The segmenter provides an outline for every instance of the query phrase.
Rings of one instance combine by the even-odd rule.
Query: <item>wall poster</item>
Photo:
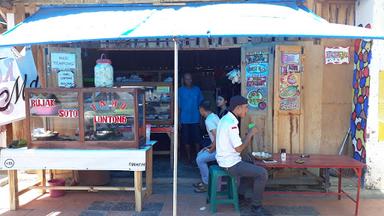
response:
[[[301,81],[300,83],[301,75],[301,66],[300,62],[301,62],[300,54],[296,53],[289,53],[283,52],[281,58],[280,76],[279,85],[280,110],[285,111],[300,110],[300,97],[301,91],[300,93]]]
[[[349,47],[326,47],[325,50],[325,64],[349,64]]]
[[[74,88],[75,86],[75,81],[76,59],[76,55],[72,53],[56,53],[52,52],[51,55],[51,64],[52,72],[57,73],[57,83],[58,87],[63,88]]]
[[[269,53],[259,52],[246,53],[246,68],[245,66],[246,74],[246,87],[248,103],[250,108],[256,110],[266,110],[268,102],[268,87],[269,65]]]

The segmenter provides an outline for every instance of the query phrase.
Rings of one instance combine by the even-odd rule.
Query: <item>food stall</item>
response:
[[[312,14],[302,5],[297,5],[295,0],[289,4],[259,4],[254,2],[198,4],[171,6],[142,5],[138,6],[127,5],[99,6],[67,6],[60,8],[51,7],[43,8],[30,18],[34,22],[25,22],[11,30],[0,39],[0,46],[8,46],[44,44],[59,44],[73,50],[86,44],[106,48],[111,44],[115,49],[128,48],[132,50],[141,49],[166,49],[174,51],[174,57],[169,58],[174,61],[174,110],[174,127],[178,126],[177,103],[178,73],[179,66],[178,51],[183,48],[197,49],[224,48],[232,47],[241,48],[242,56],[241,69],[242,79],[251,78],[250,86],[242,85],[242,92],[248,91],[254,109],[264,115],[267,128],[276,127],[280,132],[291,122],[288,132],[278,136],[280,140],[287,140],[301,145],[303,139],[302,120],[295,120],[296,116],[301,115],[302,103],[300,91],[301,85],[302,63],[304,46],[308,49],[315,47],[318,56],[322,56],[321,48],[313,38],[338,38],[342,37],[355,38],[382,38],[377,32],[365,30],[350,26],[341,26],[327,23]],[[65,78],[70,83],[53,81],[59,85],[80,88],[83,86],[73,85],[73,80],[82,79],[81,63],[77,61],[80,55],[51,55],[47,59],[47,72]],[[84,106],[79,107],[79,116],[84,115],[79,131],[73,133],[80,138],[78,143],[85,146],[90,145],[100,137],[107,140],[111,130],[89,124],[89,129],[84,129],[86,119]],[[44,118],[37,121],[34,129],[45,128],[34,132],[34,142],[40,142],[41,134],[49,138],[64,138],[73,132],[59,131],[46,127],[51,125],[51,119],[46,119],[44,124]],[[284,100],[274,104],[280,108],[295,109],[296,113],[280,112],[284,117],[272,125],[272,100],[273,95],[277,96],[279,90]],[[174,184],[173,199],[174,215],[176,215],[177,197],[177,140],[174,139]],[[267,81],[274,73],[287,85],[266,85]],[[2,156],[2,163],[14,169],[22,168],[16,163],[7,160],[6,150]],[[261,52],[270,53],[269,57],[259,60],[245,57]],[[280,57],[285,53],[296,58],[290,59],[274,59],[279,63],[274,65],[271,57],[275,55]],[[261,92],[270,90],[274,86],[278,91],[263,98]],[[257,50],[246,53],[246,45],[261,45]],[[294,83],[288,83],[288,71],[295,75]],[[110,73],[101,76],[100,81],[107,78],[106,85],[110,85]],[[254,59],[258,61],[256,67],[249,67],[247,72],[244,65],[255,63]],[[278,40],[287,46],[276,47]],[[268,70],[260,70],[260,66],[268,66]],[[260,73],[263,78],[253,76],[254,73]],[[58,67],[59,71],[54,72],[52,66]],[[78,169],[67,164],[67,169]],[[124,139],[124,129],[119,133]],[[57,65],[57,59],[65,63]],[[41,149],[29,149],[30,153]],[[296,37],[292,42],[285,39]],[[268,137],[276,136],[269,131]],[[135,171],[131,166],[124,169]],[[177,138],[177,129],[172,137]],[[121,20],[132,20],[132,22],[121,22]],[[292,44],[296,45],[294,49],[289,49]],[[146,116],[156,120],[156,116]],[[16,151],[8,155],[17,155]],[[295,128],[296,134],[290,133]],[[80,149],[75,151],[92,151]],[[238,25],[245,22],[249,25]],[[302,42],[301,38],[309,38]],[[267,48],[260,51],[262,46]],[[279,139],[272,139],[277,143]],[[312,92],[318,92],[317,88]],[[110,121],[109,118],[102,121]],[[93,26],[96,22],[98,27]],[[245,73],[249,72],[248,78]],[[105,140],[99,142],[104,144]]]
[[[70,57],[71,53],[61,50],[50,53],[47,73],[45,77],[48,81],[45,88],[31,88],[25,89],[25,97],[27,148],[13,149],[6,149],[1,152],[1,163],[9,172],[9,178],[11,194],[11,209],[18,209],[18,197],[30,189],[36,189],[56,191],[61,190],[80,190],[95,191],[110,190],[135,191],[136,211],[141,211],[143,194],[150,195],[152,191],[152,161],[153,147],[156,141],[151,141],[146,126],[146,99],[153,98],[145,90],[143,86],[133,86],[115,87],[113,83],[113,69],[109,60],[103,57],[97,60],[94,70],[94,88],[84,88],[81,78],[76,80],[76,76],[81,77],[81,70],[76,70],[77,60]],[[123,187],[88,185],[62,185],[47,186],[46,170],[107,171],[111,170],[128,171],[134,171],[134,187]],[[18,191],[17,178],[17,170],[31,170],[41,170],[39,182],[22,191]],[[168,88],[168,94],[161,94],[162,99],[156,99],[155,103],[170,103],[169,93],[172,89]],[[170,115],[164,116],[160,109],[161,119],[170,118]],[[142,175],[145,171],[145,187],[143,187]],[[109,73],[112,79],[107,79]],[[54,180],[52,174],[50,180]]]

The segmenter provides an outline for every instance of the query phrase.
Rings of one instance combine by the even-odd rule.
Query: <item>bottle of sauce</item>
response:
[[[280,157],[281,155],[281,161],[284,162],[286,161],[286,149],[281,149],[280,153],[281,153]]]

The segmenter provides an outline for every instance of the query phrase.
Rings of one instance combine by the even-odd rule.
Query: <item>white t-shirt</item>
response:
[[[220,120],[220,119],[215,113],[211,113],[206,117],[205,122],[206,129],[211,140],[213,143],[214,138],[212,132],[210,131],[217,129],[218,124]]]
[[[233,166],[240,162],[241,158],[240,154],[234,149],[239,146],[243,144],[239,132],[238,123],[239,123],[235,116],[229,111],[219,122],[216,132],[216,159],[220,167],[228,168]]]

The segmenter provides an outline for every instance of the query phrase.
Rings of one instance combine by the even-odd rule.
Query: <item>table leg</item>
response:
[[[9,170],[8,173],[9,186],[10,202],[10,209],[13,210],[17,210],[19,206],[18,187],[18,183],[17,170]]]
[[[338,196],[338,200],[341,200],[341,195],[342,189],[341,191],[342,185],[342,169],[338,169],[339,173],[338,174],[338,194],[339,192]]]
[[[40,170],[39,173],[40,186],[41,186],[45,187],[46,185],[46,171],[44,170]],[[46,193],[46,190],[45,189],[41,189],[41,193],[44,194]]]
[[[356,174],[358,178],[357,190],[356,197],[355,215],[356,216],[358,215],[359,208],[360,196],[361,183],[362,173],[362,169],[360,168],[356,168],[358,169],[355,169]]]
[[[134,174],[134,179],[135,197],[135,209],[137,212],[141,212],[142,210],[142,171],[135,171]]]
[[[146,178],[145,180],[146,184],[146,188],[145,195],[148,196],[152,194],[153,178],[153,148],[151,148],[147,151],[146,162]]]
[[[170,139],[170,165],[173,170],[174,151],[174,139],[173,132],[168,132],[170,133],[167,133]]]

